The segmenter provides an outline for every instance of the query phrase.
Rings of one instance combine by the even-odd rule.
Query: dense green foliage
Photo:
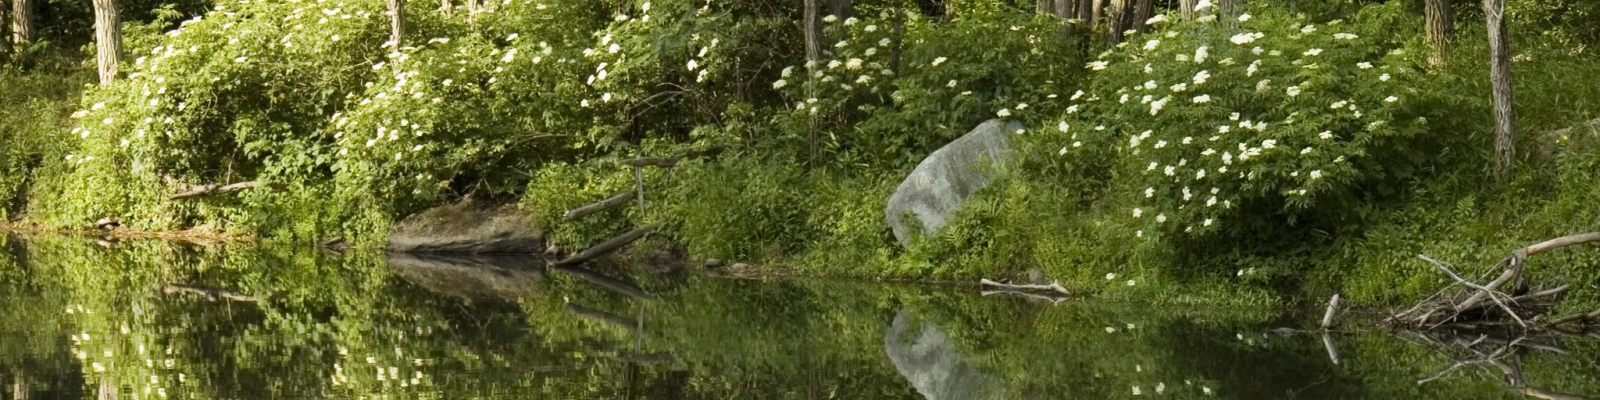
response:
[[[1573,77],[1600,76],[1593,50],[1595,1],[1510,1],[1523,173],[1512,183],[1491,184],[1486,169],[1492,143],[1481,10],[1458,8],[1456,44],[1442,65],[1431,64],[1416,2],[1251,4],[1238,18],[1203,9],[1192,22],[1167,9],[1122,45],[1105,45],[1103,29],[1034,13],[1031,4],[997,0],[956,1],[939,11],[896,0],[855,1],[852,15],[823,18],[821,59],[806,62],[799,1],[571,0],[494,2],[477,14],[411,2],[404,43],[389,43],[385,3],[377,0],[281,1],[231,0],[210,4],[129,2],[124,79],[86,89],[82,61],[65,51],[41,51],[6,62],[0,73],[0,216],[42,226],[76,228],[108,216],[143,230],[203,229],[298,243],[342,236],[362,245],[380,242],[391,223],[424,208],[470,196],[517,203],[531,213],[557,247],[579,248],[646,224],[660,223],[669,242],[693,256],[792,266],[802,273],[835,276],[957,279],[1016,276],[1033,268],[1080,290],[1130,297],[1184,286],[1199,296],[1235,283],[1285,292],[1346,292],[1360,301],[1393,302],[1421,295],[1440,279],[1414,260],[1418,252],[1479,266],[1518,244],[1596,229],[1596,132],[1579,129],[1558,137],[1544,134],[1600,115],[1600,87],[1572,84]],[[1018,155],[998,182],[965,205],[950,228],[902,249],[888,234],[882,203],[922,157],[992,117],[1022,120]],[[617,160],[703,151],[671,168],[645,168],[645,209],[630,204],[574,222],[560,217],[567,210],[634,189],[634,171]],[[48,1],[45,37],[79,46],[86,35],[82,6]],[[1587,282],[1600,275],[1600,255],[1577,249],[1551,255],[1552,281]],[[166,199],[192,185],[261,181],[275,188],[184,202]]]

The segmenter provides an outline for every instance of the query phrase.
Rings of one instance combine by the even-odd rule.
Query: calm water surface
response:
[[[1276,329],[1305,327],[1315,316],[1248,310],[1189,309],[1077,299],[1054,304],[1014,297],[981,296],[973,289],[808,281],[759,282],[686,275],[643,267],[541,272],[526,260],[420,258],[245,246],[201,246],[151,242],[100,243],[68,238],[0,239],[0,392],[14,399],[312,399],[1100,399],[1123,398],[1242,399],[1579,399],[1600,394],[1600,347],[1595,340],[1568,338],[1430,338],[1377,332],[1329,337],[1339,356],[1335,365],[1321,336]]]

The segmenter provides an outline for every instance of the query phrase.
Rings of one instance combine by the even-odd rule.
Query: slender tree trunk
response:
[[[1109,33],[1109,40],[1111,44],[1122,43],[1125,39],[1125,32],[1131,28],[1134,11],[1134,0],[1112,0],[1110,6],[1108,19]]]
[[[831,0],[832,15],[834,15],[838,18],[843,19],[849,18],[853,16],[853,7],[852,0]]]
[[[19,370],[13,377],[13,400],[29,400],[31,396],[30,389],[27,384],[25,374]]]
[[[1099,24],[1102,19],[1107,4],[1107,0],[1091,0],[1091,4],[1088,22],[1087,25],[1091,30]]]
[[[0,1],[0,62],[5,61],[11,52],[12,44],[10,33],[10,15],[9,10],[10,2],[4,1]]]
[[[1055,7],[1055,0],[1037,0],[1036,5],[1036,12],[1040,14],[1048,14],[1052,12]],[[1061,0],[1064,1],[1070,1],[1068,0]]]
[[[1222,21],[1225,26],[1237,26],[1237,18],[1239,14],[1240,4],[1243,0],[1218,0],[1218,6],[1219,12],[1218,19]]]
[[[1149,29],[1145,21],[1152,17],[1154,12],[1153,6],[1154,0],[1136,0],[1135,13],[1132,23],[1133,28],[1140,32],[1148,32]]]
[[[19,48],[35,41],[35,35],[33,21],[33,0],[12,0],[11,3],[12,16],[11,21],[11,36],[10,41]]]
[[[1453,30],[1453,20],[1451,9],[1450,0],[1425,0],[1425,11],[1427,38],[1435,52],[1430,58],[1430,62],[1435,66],[1442,65],[1449,50],[1449,43]]]
[[[111,83],[117,76],[119,59],[122,49],[122,38],[120,32],[120,17],[116,0],[93,0],[96,24],[96,42],[99,78],[102,85]]]
[[[446,17],[452,16],[454,7],[451,0],[441,0],[441,6],[439,12]]]
[[[1514,125],[1516,116],[1513,101],[1510,52],[1504,17],[1504,0],[1484,0],[1484,7],[1487,20],[1495,126],[1495,175],[1503,182],[1510,179],[1515,170]]]
[[[823,34],[821,16],[821,6],[818,0],[804,0],[804,35],[806,51],[806,77],[808,97],[814,97],[816,92],[816,77],[815,73],[821,66],[822,38]],[[818,151],[818,120],[816,114],[811,114],[808,125],[808,165],[815,165]],[[802,107],[812,107],[810,104]]]
[[[466,11],[468,14],[469,24],[475,24],[477,15],[481,7],[480,4],[482,0],[465,0]]]
[[[386,0],[390,15],[391,27],[391,32],[390,41],[397,49],[401,47],[405,36],[405,15],[404,11],[405,5],[405,0]]]
[[[894,30],[892,35],[891,52],[891,69],[897,76],[901,72],[903,47],[904,30],[907,16],[904,9],[898,5],[893,8],[894,15]]]
[[[1185,20],[1193,20],[1195,17],[1194,13],[1198,0],[1179,0],[1179,2],[1181,17]]]

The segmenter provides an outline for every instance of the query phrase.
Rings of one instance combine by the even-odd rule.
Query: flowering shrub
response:
[[[1240,14],[1236,29],[1224,28],[1211,12],[1193,22],[1174,23],[1177,17],[1156,17],[1158,31],[1134,37],[1086,64],[1092,75],[1091,85],[1066,97],[1068,105],[1060,118],[1043,127],[1063,164],[1109,159],[1115,198],[1127,200],[1124,214],[1134,219],[1135,234],[1142,237],[1146,231],[1202,234],[1219,229],[1244,204],[1278,204],[1290,211],[1308,208],[1321,196],[1350,189],[1351,184],[1380,169],[1381,160],[1367,159],[1393,141],[1418,134],[1424,121],[1407,110],[1408,100],[1416,94],[1407,89],[1418,76],[1401,57],[1402,50],[1386,51],[1377,32],[1361,32],[1338,21],[1321,26],[1298,17]]]

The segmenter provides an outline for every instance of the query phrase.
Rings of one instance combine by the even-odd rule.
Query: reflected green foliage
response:
[[[848,398],[919,399],[930,384],[907,376],[909,370],[940,371],[939,367],[891,359],[896,351],[891,320],[909,327],[909,337],[932,329],[950,340],[921,347],[957,359],[978,382],[977,398],[1137,398],[1164,394],[1180,398],[1477,399],[1514,398],[1496,371],[1466,367],[1420,387],[1415,383],[1451,365],[1435,351],[1381,332],[1336,335],[1342,362],[1333,366],[1316,335],[1274,333],[1276,327],[1309,325],[1311,317],[1264,308],[1155,307],[1131,301],[1071,299],[1054,305],[1011,297],[982,297],[948,288],[813,281],[766,282],[690,276],[617,266],[595,267],[660,297],[654,301],[636,300],[559,271],[539,278],[535,292],[521,299],[463,298],[428,291],[426,278],[402,278],[377,253],[336,254],[276,247],[178,245],[156,242],[95,243],[69,238],[0,239],[0,321],[9,340],[0,345],[0,376],[23,376],[24,387],[37,397],[88,398],[110,390],[129,398],[184,397],[195,398],[607,398]],[[1561,344],[1570,355],[1526,348],[1507,354],[1520,365],[1530,386],[1568,394],[1600,394],[1597,342],[1570,339]],[[176,283],[259,297],[259,302],[209,301],[197,293],[162,290]]]

